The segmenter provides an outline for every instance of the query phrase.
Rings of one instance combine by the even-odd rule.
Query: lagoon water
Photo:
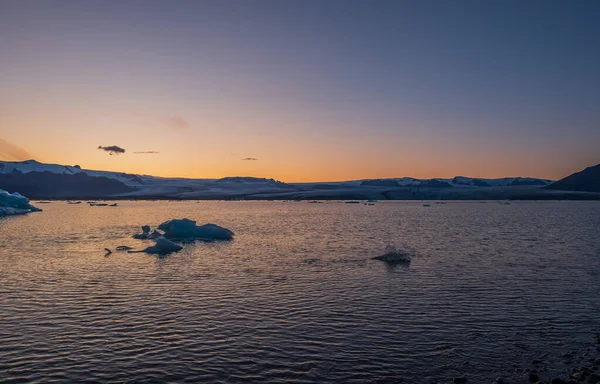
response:
[[[500,375],[515,375],[515,368],[526,367],[533,358],[544,358],[558,372],[565,368],[559,355],[581,349],[600,329],[600,202],[514,202],[507,206],[492,202],[450,202],[423,207],[422,202],[380,202],[372,206],[336,202],[319,204],[272,202],[120,202],[118,207],[91,207],[57,202],[41,205],[45,212],[0,219],[0,382],[252,382],[329,383],[402,382],[411,383],[449,382],[458,375],[467,375],[472,382],[485,383]],[[168,219],[185,217],[219,224],[237,233],[234,242],[188,243],[181,252],[164,257],[116,252],[106,257],[103,249],[126,245],[141,249],[150,244],[130,238],[145,224],[155,226]],[[372,259],[389,244],[401,245],[415,252],[410,265],[389,265]]]

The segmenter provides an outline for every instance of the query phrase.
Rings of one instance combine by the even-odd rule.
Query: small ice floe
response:
[[[392,245],[388,245],[385,250],[384,254],[379,256],[373,257],[373,259],[383,261],[387,263],[410,263],[411,259],[410,253],[397,247]]]
[[[195,221],[183,218],[185,219],[174,219],[166,221],[159,225],[158,229],[163,231],[166,238],[173,239],[193,239],[209,241],[216,240],[232,240],[234,235],[232,231],[226,228],[210,223],[198,226]]]
[[[118,246],[114,249],[116,249],[116,251],[128,251],[133,249],[132,247],[124,246]],[[105,256],[108,256],[112,254],[113,253],[111,249],[107,248],[104,248],[105,254]],[[143,251],[138,251],[141,252]]]
[[[155,245],[146,248],[146,249],[138,251],[133,250],[129,250],[128,253],[145,253],[152,254],[165,255],[171,253],[180,251],[183,247],[163,237],[160,237],[155,240],[156,241]]]
[[[313,264],[318,262],[321,260],[318,258],[307,258],[302,261],[306,264],[310,264],[308,265]]]
[[[155,230],[151,232],[150,231],[151,227],[147,225],[143,225],[145,226],[142,226],[142,233],[133,235],[133,238],[138,239],[144,240],[145,239],[155,239],[159,237],[163,236],[163,234]]]
[[[0,217],[4,216],[24,214],[32,212],[40,211],[42,210],[34,206],[29,203],[29,199],[23,196],[16,192],[11,194],[4,190],[0,189]]]

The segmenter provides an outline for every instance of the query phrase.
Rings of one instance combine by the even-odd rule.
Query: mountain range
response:
[[[511,177],[492,179],[465,177],[422,179],[408,177],[358,180],[339,182],[287,183],[272,179],[249,177],[228,177],[217,179],[168,178],[106,171],[86,170],[77,165],[44,164],[33,160],[19,162],[0,161],[0,189],[12,192],[17,192],[34,199],[226,199],[254,199],[258,200],[277,199],[359,199],[437,199],[441,200],[470,199],[600,199],[600,164],[557,181],[527,177]]]

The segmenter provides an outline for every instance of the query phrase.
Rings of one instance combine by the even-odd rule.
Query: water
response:
[[[561,353],[578,350],[600,330],[600,204],[596,202],[514,202],[510,205],[473,202],[452,202],[423,207],[421,202],[384,202],[371,206],[336,203],[314,204],[274,202],[121,202],[118,207],[92,207],[56,202],[44,205],[44,212],[0,220],[0,382],[123,382],[258,382],[323,383],[406,382],[415,383],[446,382],[464,373],[474,382],[485,382],[499,375],[510,375],[536,357],[557,362],[553,370],[567,369],[558,362]],[[116,252],[105,258],[103,249],[125,244],[140,249],[149,244],[130,238],[144,224],[157,225],[168,218],[191,217],[200,223],[215,222],[236,232],[234,242],[186,244],[182,252],[165,257]],[[369,258],[379,255],[388,243],[401,244],[415,251],[411,266],[390,266]]]

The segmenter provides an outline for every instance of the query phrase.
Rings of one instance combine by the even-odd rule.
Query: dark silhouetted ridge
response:
[[[15,169],[10,173],[0,174],[0,188],[8,191],[17,192],[32,198],[65,198],[86,196],[87,197],[103,197],[121,193],[131,192],[136,189],[127,186],[121,182],[117,180],[104,177],[98,177],[90,176],[83,172],[75,174],[58,174],[50,172],[33,172],[23,173]]]
[[[545,188],[554,190],[573,191],[600,192],[600,164],[588,167],[581,171],[573,174],[551,184]]]

